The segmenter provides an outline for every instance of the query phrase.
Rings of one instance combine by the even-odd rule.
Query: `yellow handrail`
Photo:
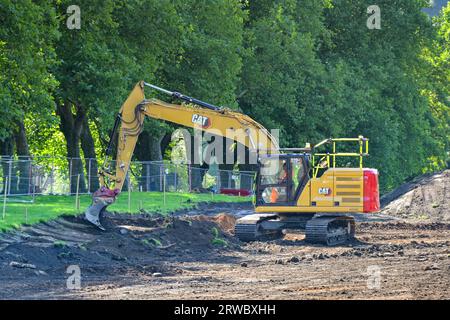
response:
[[[357,137],[359,138],[332,138],[324,140],[319,143],[315,145],[312,151],[312,165],[313,177],[316,178],[320,168],[323,168],[322,164],[326,159],[326,166],[330,168],[330,156],[333,160],[332,166],[336,169],[336,157],[359,157],[359,165],[361,170],[363,167],[363,157],[368,156],[369,144],[369,139],[362,136]],[[337,152],[337,143],[341,143],[344,142],[358,142],[359,146],[359,152]],[[315,152],[316,149],[327,144],[332,144],[332,153],[319,152]],[[316,164],[316,156],[321,157],[317,165]]]

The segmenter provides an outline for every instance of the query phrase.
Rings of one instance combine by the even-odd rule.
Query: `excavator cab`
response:
[[[305,238],[307,242],[331,245],[341,244],[353,239],[355,232],[355,221],[351,213],[357,212],[370,213],[379,211],[378,172],[374,169],[364,168],[362,159],[368,155],[368,139],[362,136],[356,138],[343,138],[327,139],[317,144],[312,148],[295,149],[298,153],[267,154],[260,156],[255,191],[255,214],[243,217],[237,220],[235,228],[235,233],[240,240],[251,241],[263,239],[275,239],[281,236],[283,229],[300,229],[305,230]],[[354,150],[355,144],[359,149]]]
[[[256,206],[268,206],[291,205],[295,205],[300,194],[309,180],[309,173],[310,169],[309,165],[310,159],[310,154],[303,153],[304,154],[272,154],[262,156],[259,160],[259,166],[256,181]]]

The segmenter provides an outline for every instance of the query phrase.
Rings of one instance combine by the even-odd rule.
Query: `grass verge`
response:
[[[5,220],[2,216],[2,208],[0,208],[0,232],[14,228],[18,228],[24,224],[31,224],[50,220],[62,215],[74,215],[81,214],[91,203],[92,198],[88,195],[84,195],[80,196],[80,210],[78,211],[75,205],[75,196],[67,196],[46,195],[42,196],[36,196],[33,203],[31,203],[31,197],[8,198],[6,205]],[[164,205],[164,198],[162,193],[156,192],[131,192],[130,210],[128,210],[128,193],[125,192],[120,195],[115,203],[107,208],[111,211],[137,213],[142,207],[145,211],[166,214],[184,208],[191,208],[201,202],[239,202],[250,201],[249,197],[236,197],[224,195],[199,194],[185,193],[166,193],[166,202]]]

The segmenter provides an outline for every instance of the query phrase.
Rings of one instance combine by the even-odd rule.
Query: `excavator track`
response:
[[[259,241],[268,241],[277,239],[282,236],[282,230],[264,230],[262,233],[260,227],[259,229],[259,224],[240,224],[235,226],[235,235],[239,240],[244,242]]]
[[[246,216],[237,220],[235,226],[235,236],[241,241],[247,242],[254,241],[267,241],[277,239],[283,235],[282,230],[288,228],[301,229],[305,229],[305,238],[306,242],[331,246],[340,245],[345,243],[354,239],[355,231],[355,223],[354,218],[350,216],[320,215],[315,216],[306,222],[306,226],[300,227],[301,220],[285,219],[276,214],[255,214]]]
[[[272,229],[267,230],[262,227],[262,223],[272,218],[276,217],[275,215],[253,214],[237,220],[234,231],[235,235],[239,240],[244,242],[259,241],[265,241],[277,239],[282,236],[282,230]]]
[[[333,246],[343,244],[354,239],[355,231],[355,221],[353,217],[347,216],[319,216],[312,219],[306,224],[305,237],[306,242],[317,244],[324,244],[329,246]]]
[[[241,241],[248,242],[252,241],[256,241],[258,237],[257,238],[257,233],[258,225],[256,224],[237,224],[236,223],[234,233],[235,231],[235,236]]]

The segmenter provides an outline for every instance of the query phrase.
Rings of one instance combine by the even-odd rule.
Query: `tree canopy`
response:
[[[242,111],[270,129],[280,129],[280,144],[285,147],[298,147],[330,137],[365,135],[371,139],[369,165],[379,169],[382,191],[389,190],[409,178],[424,172],[438,170],[447,165],[450,145],[449,70],[450,4],[443,8],[438,16],[430,17],[422,10],[429,4],[427,0],[379,0],[380,28],[367,28],[368,7],[374,3],[364,0],[131,0],[79,1],[81,28],[68,28],[67,21],[73,13],[67,10],[73,2],[66,0],[42,1],[38,0],[0,0],[0,117],[0,147],[2,155],[25,156],[46,154],[77,158],[101,158],[118,109],[135,83],[142,79],[213,103]],[[156,121],[147,121],[135,156],[140,160],[159,160],[169,146],[166,138],[175,127]],[[81,160],[73,164],[72,174],[82,174],[86,171]]]

